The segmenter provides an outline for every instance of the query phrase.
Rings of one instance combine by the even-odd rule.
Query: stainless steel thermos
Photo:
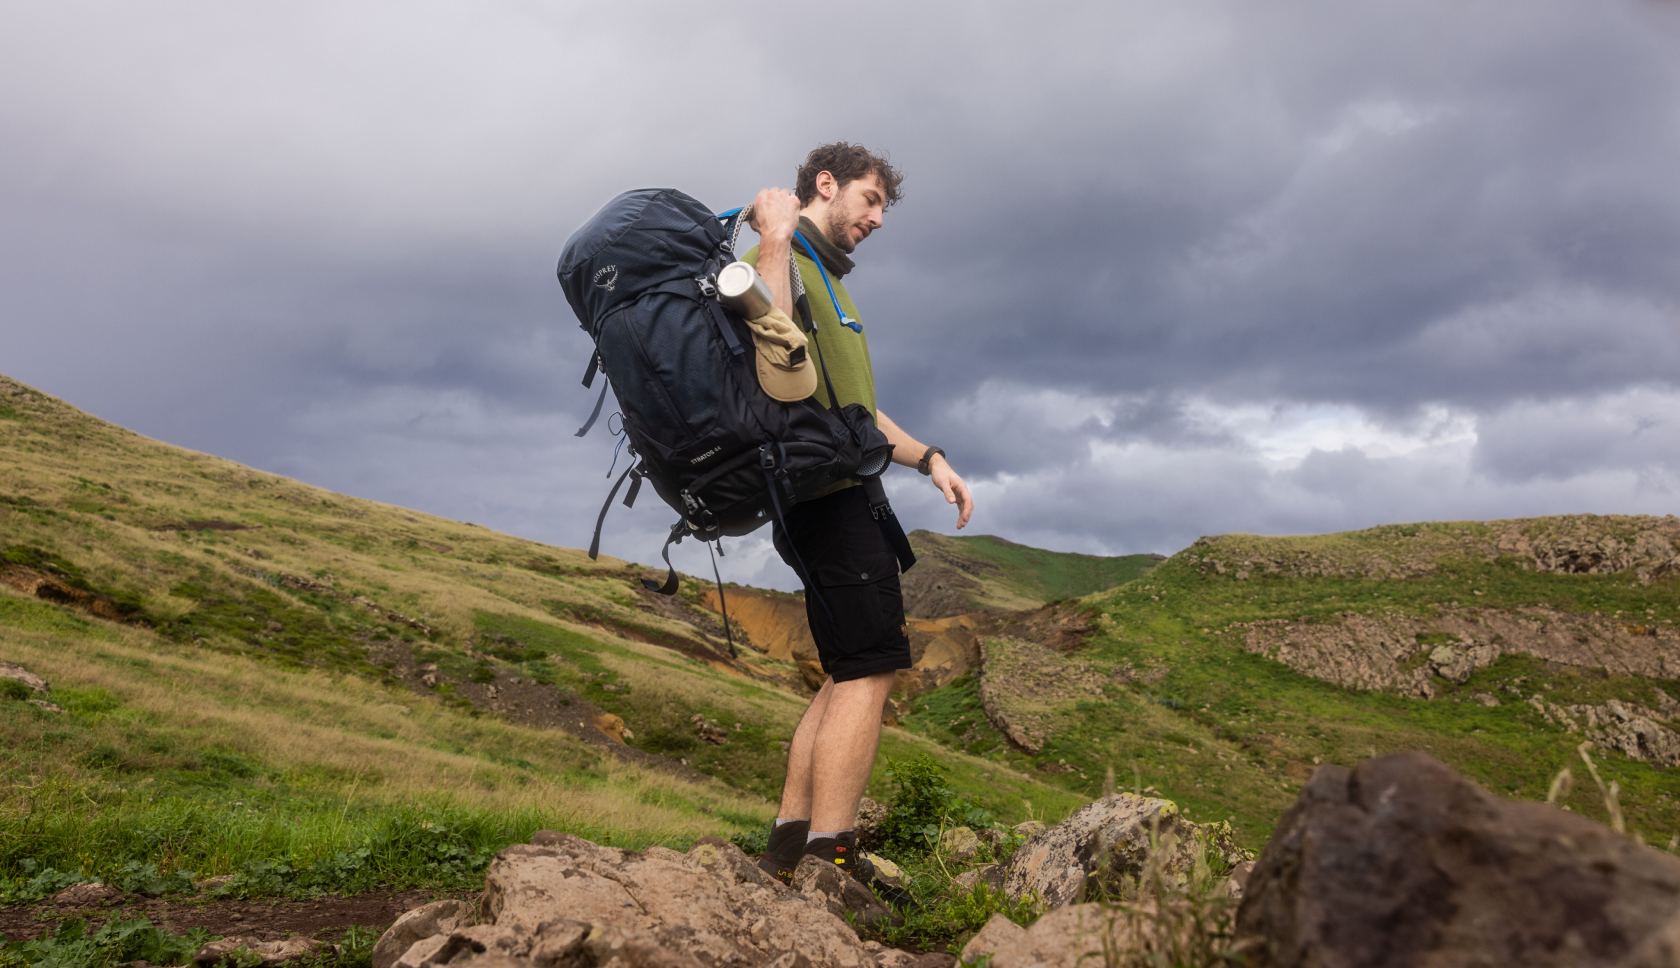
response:
[[[773,306],[773,296],[768,286],[752,265],[740,260],[726,266],[718,272],[716,283],[717,297],[721,304],[745,319],[755,319],[768,313]]]

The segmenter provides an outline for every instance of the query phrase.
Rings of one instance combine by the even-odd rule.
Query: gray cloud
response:
[[[613,442],[569,436],[593,400],[576,383],[589,349],[551,278],[554,257],[568,233],[617,190],[675,184],[722,209],[790,176],[809,145],[838,136],[888,148],[907,175],[907,200],[861,250],[851,285],[869,329],[884,408],[922,437],[941,442],[981,489],[979,529],[1061,548],[1170,551],[1203,532],[1328,529],[1421,517],[1659,508],[1671,497],[1678,444],[1661,412],[1680,372],[1680,123],[1673,11],[1641,2],[1442,3],[1344,5],[1239,3],[902,6],[868,3],[836,11],[650,3],[571,7],[299,4],[268,8],[191,4],[10,6],[0,19],[0,309],[8,335],[0,369],[140,431],[333,487],[575,546],[586,542]],[[609,519],[609,550],[650,561],[669,513],[651,504]],[[950,531],[951,513],[919,480],[893,482],[911,523]],[[757,538],[731,564],[761,582],[790,581]],[[1465,430],[1448,442],[1427,429],[1440,411]]]

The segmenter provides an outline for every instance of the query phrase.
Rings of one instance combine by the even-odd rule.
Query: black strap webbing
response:
[[[876,521],[885,539],[892,548],[899,564],[901,572],[908,572],[914,565],[917,559],[903,529],[891,507],[879,475],[863,478],[863,485],[872,515]]]
[[[731,323],[716,299],[702,295],[701,300],[707,307],[719,331],[733,356],[738,357],[742,355],[744,351]]]
[[[651,579],[644,578],[640,580],[646,589],[668,596],[675,594],[680,584],[678,576],[670,562],[669,553],[670,544],[681,540],[686,528],[686,522],[680,519],[672,528],[661,550],[661,555],[668,568],[667,578],[663,585]]]
[[[623,504],[626,508],[632,508],[639,491],[640,487],[645,475],[642,471],[638,470],[633,473],[630,487],[626,494]]]
[[[592,355],[582,381],[582,385],[586,388],[591,387],[594,378],[597,372],[600,368],[601,358],[599,349],[597,348]]]
[[[603,378],[603,385],[593,409],[583,426],[575,433],[575,437],[582,437],[586,435],[598,418],[602,410],[606,393],[610,384],[609,380]]]
[[[600,512],[588,554],[591,560],[597,559],[602,529],[605,517],[625,478],[629,476],[636,465],[630,465],[614,484]]]
[[[717,587],[722,618],[730,655],[734,658],[738,658],[738,654],[734,644],[728,618],[722,582],[715,555],[711,558],[714,571],[714,577]],[[708,551],[711,556],[712,546],[708,543]],[[721,543],[718,548],[721,555]]]

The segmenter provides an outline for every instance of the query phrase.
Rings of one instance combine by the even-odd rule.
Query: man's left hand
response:
[[[965,527],[971,517],[973,509],[973,501],[968,487],[963,479],[951,468],[942,455],[935,454],[930,466],[930,475],[932,482],[943,492],[948,504],[957,504],[959,512],[957,527],[961,529]]]

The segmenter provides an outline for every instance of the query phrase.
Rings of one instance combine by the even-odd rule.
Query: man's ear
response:
[[[816,190],[825,201],[833,201],[838,192],[838,183],[831,172],[824,170],[817,174],[815,182]]]

